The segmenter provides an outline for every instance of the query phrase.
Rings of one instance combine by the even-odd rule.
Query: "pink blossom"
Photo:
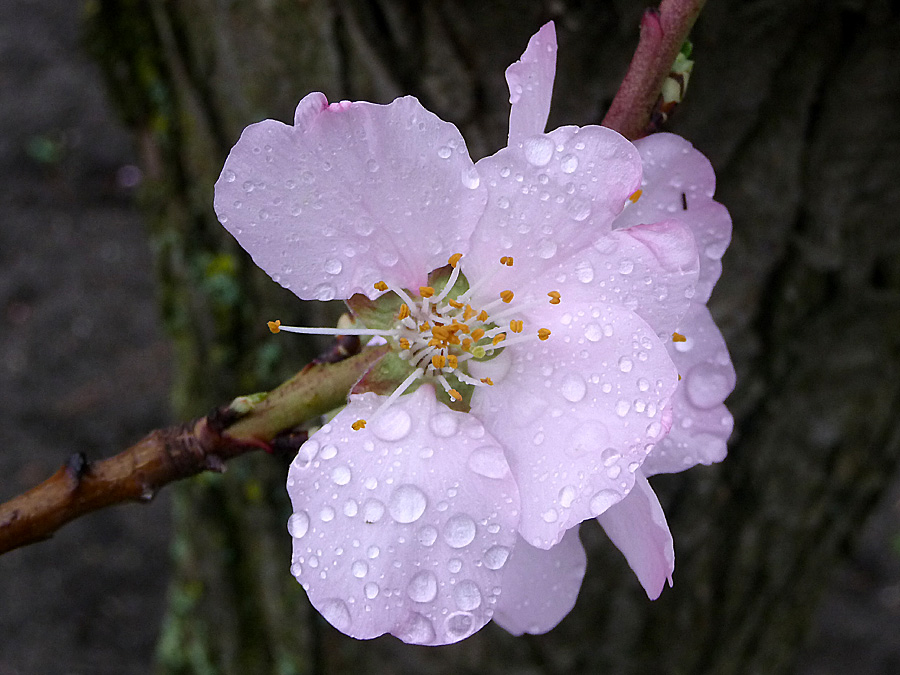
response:
[[[384,106],[361,102],[330,103],[318,92],[300,101],[292,127],[270,120],[249,126],[229,156],[216,187],[215,208],[222,223],[272,278],[304,299],[347,299],[364,332],[390,343],[392,351],[356,389],[345,408],[303,445],[289,472],[293,572],[325,619],[350,636],[367,639],[389,632],[412,644],[447,644],[463,639],[493,619],[513,634],[546,632],[574,607],[586,561],[576,525],[596,516],[654,599],[674,570],[673,543],[661,508],[645,476],[721,459],[732,424],[722,402],[735,383],[730,358],[705,306],[731,233],[726,210],[712,200],[714,177],[708,161],[681,138],[663,133],[633,144],[608,128],[567,126],[544,134],[555,72],[556,38],[552,22],[532,38],[522,58],[506,71],[512,105],[508,147],[473,164],[459,131],[406,96]]]

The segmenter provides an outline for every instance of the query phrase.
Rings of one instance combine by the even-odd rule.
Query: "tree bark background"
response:
[[[237,463],[226,475],[197,479],[177,489],[175,571],[159,654],[161,673],[450,673],[454,672],[777,673],[792,669],[822,587],[895,472],[900,451],[900,161],[900,67],[900,6],[886,0],[713,0],[703,12],[693,34],[697,67],[672,127],[710,157],[719,178],[717,196],[732,212],[735,236],[710,307],[724,331],[738,371],[738,388],[729,401],[737,421],[728,459],[720,465],[655,479],[677,547],[676,585],[650,604],[617,551],[591,522],[581,529],[589,555],[588,572],[577,607],[558,628],[545,636],[514,639],[492,625],[460,645],[436,649],[408,647],[389,637],[359,643],[336,632],[317,616],[286,569],[290,558],[283,467],[267,456]],[[387,101],[407,92],[460,129],[476,160],[505,145],[509,95],[502,75],[543,21],[555,19],[561,48],[550,126],[599,123],[633,52],[643,2],[486,2],[211,0],[94,0],[86,5],[92,46],[123,116],[139,138],[148,179],[143,202],[152,219],[164,318],[175,340],[178,364],[175,398],[179,415],[194,415],[231,396],[270,386],[300,366],[314,350],[291,338],[267,338],[266,318],[315,321],[335,308],[304,307],[257,270],[214,219],[211,192],[224,158],[245,125],[266,117],[288,120],[303,94],[320,89],[331,99]]]

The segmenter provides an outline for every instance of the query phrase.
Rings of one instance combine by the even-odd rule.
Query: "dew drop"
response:
[[[474,450],[469,456],[467,464],[470,469],[475,473],[482,476],[493,479],[500,479],[509,474],[509,468],[502,450],[496,446],[483,446]]]
[[[544,259],[550,259],[557,253],[557,245],[553,240],[545,238],[540,241],[538,245],[538,255]]]
[[[628,275],[633,271],[634,267],[634,263],[629,259],[624,259],[620,261],[619,268],[619,273],[624,275]]]
[[[523,143],[523,150],[526,160],[534,166],[544,166],[549,163],[554,151],[554,145],[551,139],[544,135],[538,135],[527,138]]]
[[[481,605],[482,599],[481,593],[476,583],[470,580],[463,580],[457,584],[452,593],[454,601],[460,610],[469,611],[475,610]]]
[[[372,424],[373,433],[382,440],[387,441],[396,441],[406,437],[411,428],[412,421],[410,415],[403,409],[395,406],[386,410],[375,419]]]
[[[594,278],[594,269],[590,262],[586,260],[583,260],[576,263],[575,270],[575,277],[581,282],[586,284],[592,282]]]
[[[336,514],[334,509],[330,506],[324,506],[320,512],[320,519],[324,522],[330,522],[334,519]]]
[[[568,154],[562,158],[560,162],[560,167],[563,172],[569,174],[573,173],[577,169],[578,165],[578,158],[572,154]]]
[[[366,523],[376,523],[383,517],[385,510],[384,504],[380,501],[376,499],[368,499],[363,506],[363,518]]]
[[[343,512],[345,516],[350,517],[355,517],[358,513],[359,508],[356,500],[352,499],[348,499],[345,503],[343,508]]]
[[[633,363],[630,358],[626,357],[621,357],[618,362],[619,370],[624,373],[627,373],[631,371],[633,367]]]
[[[425,570],[419,572],[411,578],[407,586],[407,594],[413,601],[423,603],[430,602],[434,600],[437,594],[437,578],[431,571]]]
[[[563,379],[560,385],[560,392],[565,399],[573,403],[577,403],[583,399],[586,393],[586,383],[582,377],[574,373],[568,373]]]
[[[368,574],[369,568],[368,564],[363,560],[357,560],[352,563],[351,568],[351,572],[355,578],[363,578]]]
[[[399,523],[405,524],[414,522],[422,516],[427,506],[427,499],[424,493],[416,486],[409,484],[405,484],[398,487],[391,496],[389,502],[389,512],[393,519]]]
[[[411,614],[407,623],[397,634],[404,642],[411,644],[426,645],[433,642],[436,636],[434,628],[432,623],[429,619],[418,613]]]
[[[342,465],[333,469],[331,476],[334,483],[340,486],[348,485],[352,477],[352,474],[350,470],[347,466]]]
[[[601,514],[620,501],[620,495],[616,492],[612,490],[600,490],[590,499],[590,508],[592,513],[596,516]]]
[[[380,554],[380,550],[378,546],[372,545],[367,550],[367,557],[370,559],[377,559]]]
[[[375,599],[378,595],[380,591],[380,587],[376,583],[372,582],[367,582],[364,587],[364,591],[367,599],[371,600]]]
[[[316,286],[313,291],[314,299],[321,301],[328,301],[333,300],[336,296],[336,289],[334,285],[329,283],[324,283]]]
[[[438,413],[431,418],[430,423],[430,429],[436,436],[444,438],[453,436],[457,433],[458,427],[458,421],[456,415],[452,413]]]
[[[371,173],[376,173],[379,169],[379,165],[377,161],[373,159],[369,159],[366,164],[366,169]]]
[[[444,526],[443,535],[445,542],[452,548],[457,549],[466,547],[474,540],[476,533],[476,524],[470,517],[464,514],[457,514],[449,519]]]
[[[335,259],[328,259],[324,264],[324,269],[328,274],[335,275],[339,274],[342,270],[342,264],[339,260]]]
[[[480,177],[477,170],[473,165],[463,170],[461,178],[463,184],[466,188],[474,190],[478,188],[480,184]]]
[[[351,618],[349,610],[345,602],[337,598],[333,598],[324,601],[318,609],[324,618],[336,628],[342,631],[346,631],[349,627],[351,623]]]
[[[558,519],[559,515],[556,509],[551,508],[546,511],[542,514],[542,518],[545,522],[550,523],[555,523]]]
[[[426,547],[432,546],[435,542],[438,536],[438,532],[436,528],[427,524],[417,532],[417,539],[420,544]]]
[[[448,568],[451,573],[455,574],[459,572],[462,568],[462,561],[458,558],[451,558],[448,562]]]
[[[290,535],[295,538],[302,538],[307,533],[309,526],[309,515],[304,511],[300,511],[289,517],[287,526]]]
[[[510,202],[508,198],[502,196],[497,199],[497,206],[502,210],[507,210],[510,206]]]
[[[236,176],[234,172],[230,170],[226,170],[223,174],[225,181],[230,183],[235,181],[236,180]]]
[[[560,490],[558,497],[560,505],[564,508],[570,508],[577,494],[575,486],[567,485]]]
[[[484,561],[485,566],[491,570],[500,570],[506,563],[510,553],[509,549],[505,547],[497,545],[490,548],[485,552]]]
[[[584,334],[586,339],[592,342],[596,342],[600,340],[603,335],[601,327],[597,323],[591,322],[585,326]]]
[[[321,455],[322,460],[329,460],[333,458],[337,455],[337,447],[332,444],[328,444],[322,448]]]
[[[566,211],[570,217],[579,222],[583,221],[588,218],[591,212],[591,205],[589,201],[581,198],[576,197],[570,199],[566,207]]]
[[[448,635],[455,640],[459,640],[465,637],[471,633],[473,628],[473,616],[467,612],[456,612],[449,615],[445,621],[445,628]]]
[[[441,146],[438,150],[438,156],[443,159],[446,159],[450,157],[452,153],[452,149],[447,146]]]
[[[617,402],[615,410],[617,415],[620,417],[625,417],[628,413],[630,411],[631,405],[628,401],[622,399]]]

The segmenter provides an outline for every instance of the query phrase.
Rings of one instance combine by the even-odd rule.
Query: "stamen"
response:
[[[401,338],[400,337],[399,342],[401,349],[407,350],[410,349],[410,343],[408,339],[406,338]]]
[[[547,294],[550,298],[550,304],[556,305],[560,303],[561,297],[559,291],[552,291]]]
[[[463,308],[464,304],[454,299],[448,299],[448,301],[447,301],[450,306],[454,308],[459,309]]]
[[[419,286],[419,293],[422,298],[431,298],[435,292],[434,288],[427,286]]]
[[[272,332],[282,331],[300,334],[325,335],[375,335],[389,337],[397,337],[397,331],[365,328],[335,328],[313,327],[299,327],[279,325],[275,327],[280,330]]]
[[[628,197],[628,201],[629,201],[633,204],[637,202],[642,195],[642,190],[638,189]]]
[[[462,397],[460,393],[455,389],[451,388],[447,393],[454,399],[458,401],[462,401]]]
[[[410,310],[409,306],[405,303],[403,303],[400,308],[397,318],[398,320],[402,320],[410,316]]]
[[[471,338],[467,338],[462,340],[461,347],[464,351],[468,351],[472,348],[473,341]]]
[[[501,265],[505,265],[510,267],[513,266],[514,261],[513,257],[509,256],[504,256],[500,258],[500,263]]]
[[[470,305],[466,304],[463,316],[463,320],[466,321],[470,320],[474,316],[476,315],[476,311]]]
[[[456,264],[463,255],[458,253],[453,255],[449,260],[449,262],[453,268],[453,270],[447,282],[439,295],[432,301],[436,304],[441,302],[449,293],[455,285],[460,273],[460,267]]]
[[[350,427],[355,431],[365,428],[366,424],[367,424],[366,420],[362,419],[358,419],[358,420],[354,422]]]
[[[381,413],[402,395],[413,383],[417,379],[424,374],[424,368],[417,368],[408,376],[379,408],[373,416],[373,419],[378,417]]]
[[[484,336],[485,332],[483,328],[479,328],[474,330],[471,334],[471,338],[476,341],[480,340]]]
[[[491,378],[489,377],[484,377],[486,378],[481,378],[481,382],[491,386],[494,384]]]
[[[547,340],[551,334],[550,330],[545,328],[541,328],[538,332],[538,336],[541,341]]]
[[[451,255],[447,262],[454,268],[456,268],[458,263],[462,256],[461,252]]]
[[[447,366],[455,370],[458,366],[458,356],[452,354],[447,356]]]
[[[506,339],[506,333],[500,333],[496,335],[492,338],[492,343],[495,347],[497,345],[502,341]]]
[[[524,320],[512,320],[510,323],[510,330],[515,333],[521,333],[524,328]]]
[[[380,291],[384,291],[388,290],[388,288],[387,284],[383,281],[379,281],[374,284],[375,289]]]
[[[514,296],[513,291],[509,290],[505,290],[500,293],[501,300],[508,304],[513,300]]]
[[[279,319],[274,321],[269,321],[267,324],[270,331],[274,334],[280,333],[280,329],[281,323]]]
[[[687,338],[683,335],[677,332],[673,332],[672,337],[673,342],[686,342]]]
[[[431,359],[433,367],[438,370],[442,369],[445,366],[446,360],[445,356],[439,354],[435,354]]]
[[[477,316],[478,320],[482,322],[486,322],[489,318],[489,316],[486,310],[482,310]]]

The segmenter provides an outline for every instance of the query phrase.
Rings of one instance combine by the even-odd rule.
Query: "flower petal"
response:
[[[597,518],[612,541],[624,555],[651,600],[657,600],[667,579],[671,587],[674,568],[674,551],[673,540],[662,509],[656,496],[640,469],[635,475],[634,487],[627,497]]]
[[[676,388],[676,370],[665,348],[650,327],[630,311],[620,307],[566,302],[534,313],[526,322],[526,332],[543,326],[553,331],[548,340],[519,343],[505,349],[499,356],[483,364],[470,362],[469,372],[476,377],[485,377],[478,368],[487,367],[495,385],[475,388],[471,411],[480,417],[491,434],[503,444],[521,496],[523,510],[518,532],[532,545],[546,549],[559,541],[566,529],[599,514],[624,497],[633,486],[633,474],[662,432],[662,411]]]
[[[406,642],[437,645],[459,641],[482,627],[493,615],[502,575],[500,559],[515,545],[519,495],[499,445],[472,415],[455,412],[437,403],[432,388],[425,384],[412,394],[403,396],[377,418],[374,412],[385,399],[369,393],[353,398],[345,409],[304,444],[289,470],[288,485],[294,512],[288,526],[293,538],[292,572],[307,592],[312,603],[332,625],[351,636],[366,639],[390,632]],[[358,419],[369,420],[365,428],[355,431],[350,426]]]
[[[374,298],[373,284],[382,279],[408,288],[424,284],[428,271],[446,264],[448,256],[466,249],[468,238],[484,208],[486,193],[457,128],[428,112],[412,97],[399,98],[387,106],[345,102],[323,107],[325,100],[322,94],[310,94],[298,106],[294,127],[270,119],[247,127],[231,152],[216,186],[215,208],[221,222],[271,277],[304,299],[347,298],[358,291]]]
[[[678,330],[685,338],[685,342],[669,342],[667,348],[682,378],[672,401],[673,423],[667,436],[657,443],[645,462],[643,469],[647,475],[678,472],[699,464],[709,464],[723,460],[727,451],[726,442],[733,430],[733,417],[723,403],[735,386],[735,372],[723,338],[705,305],[694,302]]]
[[[557,289],[567,301],[619,304],[633,311],[666,339],[676,330],[687,311],[694,293],[698,275],[698,256],[692,233],[687,226],[677,220],[666,220],[655,224],[635,226],[611,232],[535,280],[533,285],[538,293],[549,288]]]
[[[560,542],[550,549],[541,549],[532,546],[520,538],[505,568],[500,599],[493,618],[496,623],[513,635],[545,633],[555,627],[574,607],[586,569],[586,555],[578,535],[578,526],[567,531]]]
[[[527,47],[520,60],[508,67],[506,71],[506,79],[509,87],[511,104],[509,134],[509,145],[520,142],[529,136],[544,133],[549,113],[556,68],[557,43],[554,22],[546,23],[530,40]]]
[[[694,301],[706,303],[721,272],[721,258],[728,246],[731,236],[731,220],[726,208],[712,199],[715,187],[715,174],[707,158],[683,138],[669,133],[658,133],[636,141],[635,145],[640,152],[643,163],[643,193],[636,203],[626,208],[614,224],[615,228],[629,227],[641,223],[651,223],[675,217],[683,221],[692,229],[700,255],[700,276]]]
[[[512,255],[516,262],[512,272],[523,279],[533,278],[586,247],[596,238],[610,231],[614,219],[621,211],[627,198],[640,184],[640,158],[634,146],[617,133],[603,127],[589,126],[584,128],[564,127],[550,133],[531,136],[478,162],[476,166],[489,191],[488,204],[473,236],[467,269],[490,270],[501,256]]]

